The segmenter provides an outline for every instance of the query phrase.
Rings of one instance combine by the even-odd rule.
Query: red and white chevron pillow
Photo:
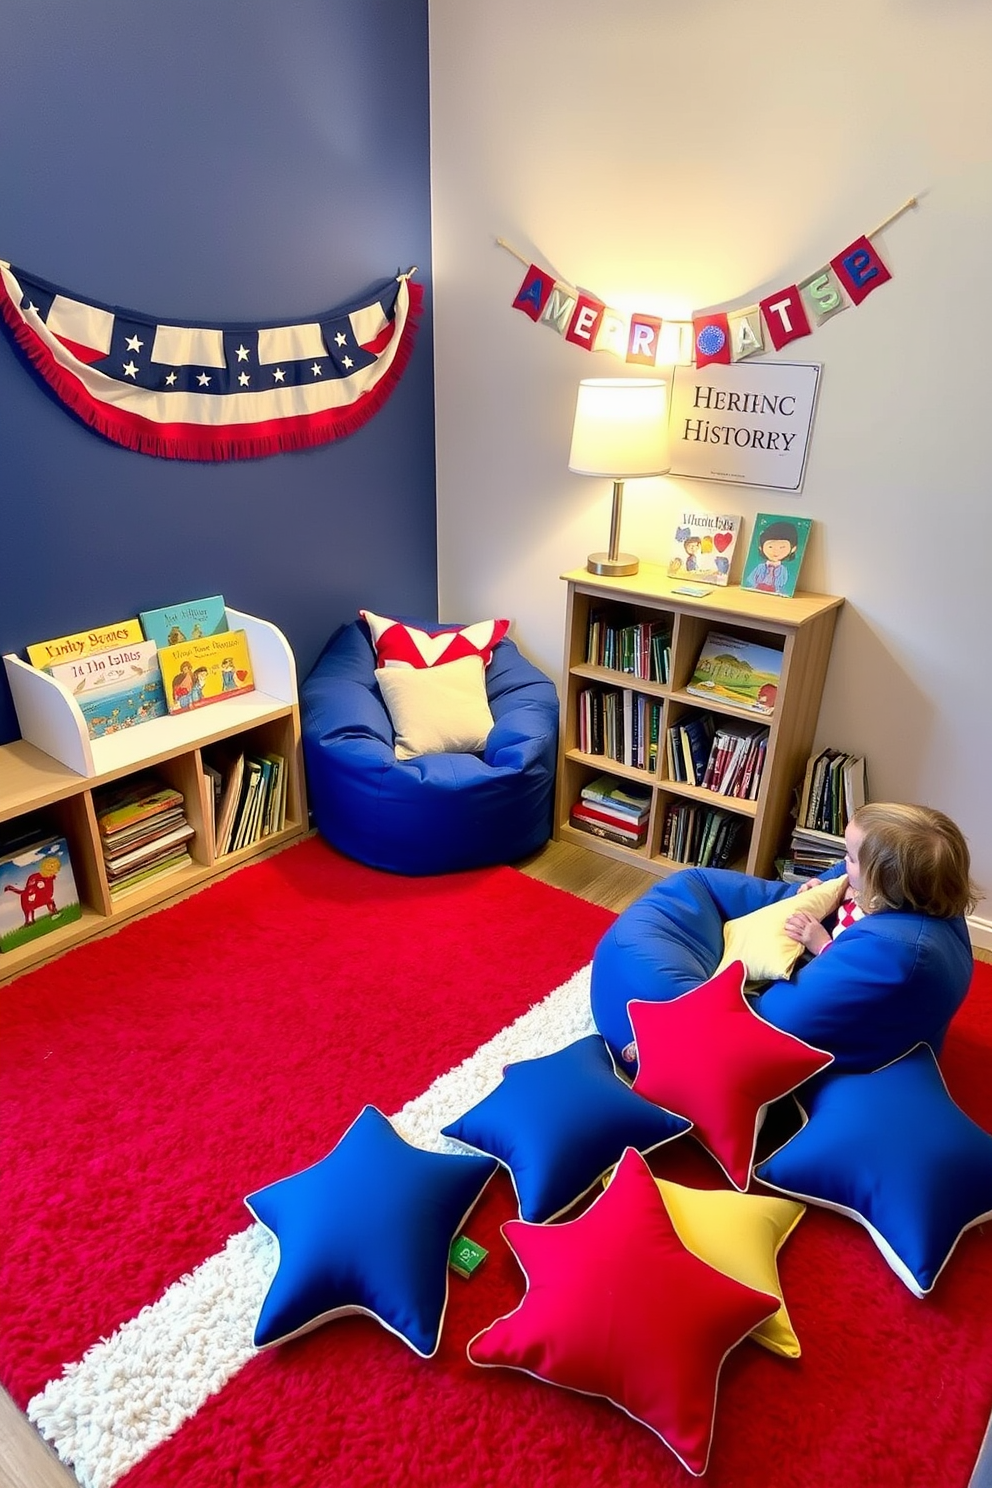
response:
[[[376,654],[377,667],[429,668],[470,656],[480,656],[485,666],[489,665],[496,645],[507,633],[510,623],[507,619],[488,620],[432,635],[423,630],[366,610],[360,610],[359,615],[369,625]]]

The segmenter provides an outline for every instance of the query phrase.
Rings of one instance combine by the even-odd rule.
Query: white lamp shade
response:
[[[663,475],[669,468],[669,450],[666,425],[666,384],[662,380],[590,379],[579,383],[568,466],[572,472],[618,479]]]

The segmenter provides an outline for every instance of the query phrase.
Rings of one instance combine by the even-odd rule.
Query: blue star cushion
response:
[[[918,1297],[930,1292],[964,1231],[992,1217],[992,1138],[951,1100],[930,1046],[920,1043],[902,1058],[872,1073],[833,1075],[801,1102],[808,1117],[805,1127],[754,1171],[761,1182],[780,1191],[843,1212],[863,1224],[896,1274]]]
[[[367,1105],[329,1154],[318,1163],[255,1192],[244,1200],[251,1213],[277,1238],[279,1265],[261,1306],[253,1337],[256,1348],[272,1345],[308,1331],[334,1317],[354,1313],[370,1314],[424,1358],[437,1350],[447,1300],[449,1247],[497,1167],[490,1158],[437,1153],[415,1148],[397,1134],[381,1111]]]
[[[474,1149],[494,1156],[510,1171],[522,1219],[542,1224],[567,1210],[615,1164],[628,1146],[645,1153],[691,1129],[691,1123],[634,1093],[617,1075],[603,1039],[594,1033],[553,1054],[507,1065],[500,1086],[444,1130],[444,1134]]]

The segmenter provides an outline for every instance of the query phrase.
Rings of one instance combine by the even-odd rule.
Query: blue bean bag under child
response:
[[[834,1071],[874,1071],[923,1041],[939,1053],[949,1024],[968,991],[973,971],[972,951],[964,918],[942,919],[907,911],[885,911],[868,915],[843,932],[822,954],[800,965],[789,980],[774,982],[754,999],[754,1009],[768,1022],[835,1056]],[[723,953],[723,924],[797,892],[795,886],[761,880],[728,870],[691,868],[660,881],[618,917],[597,946],[592,965],[591,997],[594,1022],[622,1067],[633,1073],[637,1061],[622,1056],[634,1037],[626,1008],[630,1000],[666,1001],[690,991],[713,975]],[[844,872],[841,863],[822,878]]]

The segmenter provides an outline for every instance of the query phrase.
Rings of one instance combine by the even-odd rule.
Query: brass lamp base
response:
[[[589,554],[587,562],[587,570],[593,574],[618,577],[637,573],[639,566],[639,560],[636,556],[626,553],[617,553],[612,556],[605,551]]]

